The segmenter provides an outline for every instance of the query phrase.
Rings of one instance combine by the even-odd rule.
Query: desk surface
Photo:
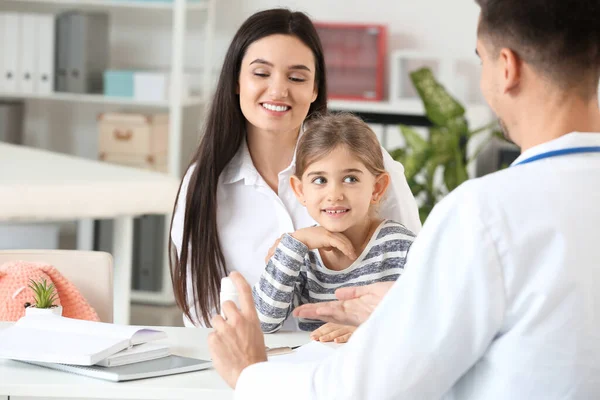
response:
[[[167,214],[171,212],[179,185],[179,180],[169,175],[116,165],[48,151],[4,143],[0,143],[0,220],[24,221],[69,220],[87,218],[108,218],[146,214]]]
[[[30,365],[10,360],[0,360],[0,396],[39,396],[63,398],[132,399],[233,399],[233,392],[219,376],[214,369],[156,378],[126,382],[116,383]],[[205,359],[210,359],[207,344],[208,329],[161,327],[156,328],[167,332],[169,338],[160,342],[169,344],[174,354]],[[309,342],[309,332],[289,332],[265,335],[266,345],[272,347],[301,345]],[[11,323],[0,323],[0,329],[8,327]]]

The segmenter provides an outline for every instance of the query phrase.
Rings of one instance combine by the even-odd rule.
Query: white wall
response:
[[[390,45],[391,49],[406,48],[437,52],[441,54],[474,55],[475,41],[475,33],[479,9],[473,0],[349,0],[290,0],[286,1],[266,0],[255,0],[243,4],[243,11],[248,15],[256,10],[280,6],[306,12],[315,20],[337,22],[363,22],[387,24],[390,32]]]

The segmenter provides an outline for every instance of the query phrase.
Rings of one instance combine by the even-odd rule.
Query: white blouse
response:
[[[269,187],[254,166],[245,140],[236,154],[223,171],[218,182],[217,197],[217,221],[219,237],[228,271],[239,271],[252,286],[258,281],[265,267],[264,259],[269,249],[282,234],[292,232],[315,224],[304,206],[298,202],[289,184],[290,178],[295,170],[295,155],[290,165],[279,173],[278,195]],[[385,197],[380,205],[379,213],[381,218],[394,220],[401,223],[414,233],[418,233],[421,227],[417,205],[405,178],[403,166],[391,158],[387,151],[383,150],[385,168],[391,176],[391,182]],[[184,178],[173,220],[171,236],[179,257],[181,253],[183,227],[187,189],[194,166],[188,169]],[[197,321],[191,322],[184,318],[185,326],[202,325]],[[296,329],[294,321],[285,324],[283,329]],[[192,315],[195,315],[195,304],[190,304]],[[192,288],[188,286],[188,293],[191,299]]]

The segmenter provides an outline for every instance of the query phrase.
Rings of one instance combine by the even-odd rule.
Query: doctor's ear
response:
[[[303,185],[301,179],[294,175],[292,175],[290,179],[290,185],[298,201],[304,205],[306,204],[306,201],[304,197],[303,189]]]
[[[501,63],[502,79],[502,89],[504,93],[508,93],[520,84],[523,71],[523,62],[517,53],[512,50],[505,48],[500,51],[499,59]]]

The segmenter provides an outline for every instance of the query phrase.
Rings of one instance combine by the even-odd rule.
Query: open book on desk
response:
[[[27,316],[22,318],[9,328],[0,331],[0,358],[27,361],[70,364],[77,365],[93,365],[110,356],[131,346],[165,338],[167,337],[165,332],[132,326],[120,325],[71,319],[52,315],[46,316]]]

